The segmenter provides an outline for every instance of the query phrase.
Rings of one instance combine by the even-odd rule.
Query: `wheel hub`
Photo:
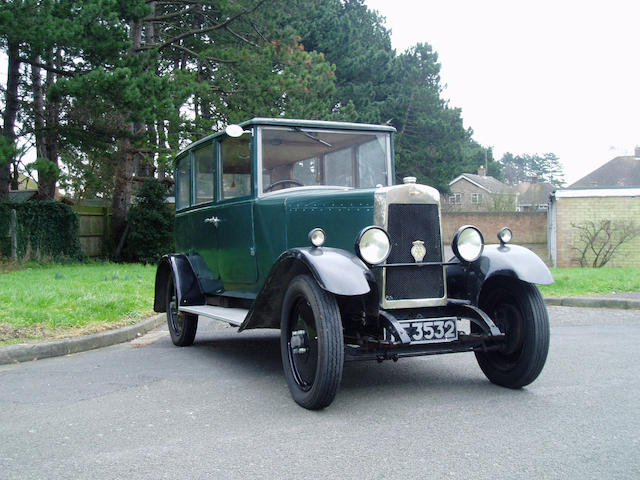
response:
[[[308,335],[306,330],[297,330],[292,332],[291,341],[291,345],[292,351],[295,355],[299,355],[304,354],[308,352]]]

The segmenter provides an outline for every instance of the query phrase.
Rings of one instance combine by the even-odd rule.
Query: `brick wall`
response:
[[[513,243],[524,246],[532,250],[544,261],[548,262],[547,233],[547,212],[454,212],[442,211],[442,218],[443,240],[445,247],[449,245],[456,230],[461,226],[470,224],[479,228],[482,233],[487,244],[498,244],[497,233],[500,228],[508,226],[514,233]]]
[[[578,232],[572,224],[576,225],[588,221],[597,222],[602,219],[609,219],[613,222],[634,220],[636,225],[640,225],[640,197],[600,197],[556,198],[557,250],[557,267],[566,267],[579,266],[579,255],[573,246],[577,246]],[[615,267],[640,267],[640,235],[634,239],[621,246],[612,259],[606,266]]]
[[[507,226],[512,230],[514,235],[513,242],[519,244],[547,244],[547,212],[442,212],[442,219],[443,237],[445,242],[450,242],[456,230],[463,225],[470,224],[478,227],[483,234],[486,243],[498,243],[496,234],[500,228]]]

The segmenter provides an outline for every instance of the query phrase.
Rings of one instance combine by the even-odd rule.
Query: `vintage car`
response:
[[[388,126],[319,121],[255,118],[195,142],[177,155],[175,167],[176,195],[175,239],[177,252],[163,257],[156,273],[154,309],[166,313],[173,344],[184,347],[194,342],[199,315],[226,322],[243,330],[259,328],[280,329],[283,370],[293,399],[307,409],[321,409],[332,403],[341,381],[345,359],[394,360],[411,356],[472,351],[490,382],[517,389],[535,380],[545,364],[549,343],[548,315],[537,285],[554,282],[545,264],[530,250],[510,243],[512,232],[506,227],[498,232],[499,244],[485,245],[482,233],[472,225],[461,226],[452,238],[452,257],[446,261],[442,238],[440,196],[436,189],[416,183],[415,178],[405,178],[403,184],[394,185],[393,128]]]

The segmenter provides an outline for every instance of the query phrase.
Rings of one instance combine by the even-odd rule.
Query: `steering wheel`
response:
[[[268,192],[272,190],[276,186],[289,184],[297,186],[303,186],[305,185],[301,182],[293,179],[284,179],[272,183],[267,187],[264,190],[264,192]]]

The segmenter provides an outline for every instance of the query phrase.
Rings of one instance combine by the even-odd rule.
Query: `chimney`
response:
[[[478,175],[481,176],[486,176],[486,172],[484,166],[480,166],[478,169]]]

